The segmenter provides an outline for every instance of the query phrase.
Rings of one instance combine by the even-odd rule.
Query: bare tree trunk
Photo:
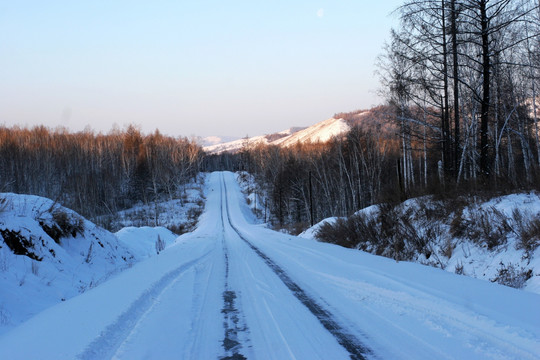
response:
[[[489,120],[490,98],[490,72],[491,68],[489,34],[489,20],[487,14],[487,0],[479,0],[480,20],[481,27],[482,53],[482,94],[480,118],[480,169],[484,177],[489,174],[488,163],[488,128]]]
[[[423,138],[423,151],[424,157],[423,155],[424,169],[424,186],[426,189],[427,185],[427,177],[428,179],[427,172],[427,157],[426,138],[426,132],[427,126],[425,125],[426,121],[425,116],[425,109],[424,112],[424,119]]]
[[[448,63],[447,38],[446,34],[447,30],[446,21],[446,9],[445,0],[441,0],[442,22],[442,43],[443,77],[443,101],[441,102],[442,110],[442,135],[443,155],[444,177],[448,176],[452,161],[450,155],[450,141],[449,118],[449,104]]]
[[[537,161],[539,167],[540,165],[540,144],[539,133],[537,107],[537,100],[538,96],[536,90],[536,70],[534,69],[531,48],[531,43],[530,45],[528,26],[526,25],[527,46],[528,52],[528,58],[532,87],[532,103],[533,111],[534,131],[534,135],[537,152]],[[539,20],[540,18],[540,0],[539,0],[538,9]],[[537,40],[539,43],[540,45],[540,41]]]
[[[527,183],[530,183],[532,179],[530,170],[531,164],[530,156],[531,154],[528,142],[526,136],[525,137],[526,131],[526,126],[524,123],[524,119],[519,119],[519,125],[520,131],[519,135],[521,147],[523,159],[523,162],[526,178]]]
[[[459,166],[460,138],[460,126],[459,91],[458,47],[457,40],[457,12],[455,4],[456,0],[451,0],[450,4],[451,6],[451,22],[452,44],[453,75],[453,85],[454,119],[454,175],[457,175],[457,170]]]
[[[414,165],[412,155],[412,145],[410,133],[407,135],[408,155],[408,168],[409,176],[410,186],[414,187],[415,185],[414,169]]]
[[[537,158],[538,166],[540,166],[540,149],[539,130],[538,123],[539,121],[537,111],[537,97],[535,88],[535,84],[533,83],[532,89],[533,99],[533,115],[535,127],[535,136],[537,151]]]
[[[515,171],[514,160],[513,149],[510,134],[510,133],[507,129],[507,132],[506,130],[508,146],[507,144],[508,162],[508,177],[511,181],[514,186],[516,183]]]

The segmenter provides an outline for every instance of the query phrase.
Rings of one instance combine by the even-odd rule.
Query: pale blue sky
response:
[[[308,126],[339,112],[371,107],[381,102],[376,93],[379,86],[374,64],[396,18],[390,14],[403,0],[265,1],[167,1],[163,0],[147,1],[50,1],[0,0],[0,123],[9,126],[43,124],[50,127],[62,125],[76,131],[88,125],[96,130],[107,132],[116,123],[120,128],[129,123],[139,124],[146,133],[158,128],[164,133],[175,136],[207,135],[250,136],[283,130],[291,126]]]

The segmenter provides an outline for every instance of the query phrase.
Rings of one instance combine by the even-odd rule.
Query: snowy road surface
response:
[[[103,284],[79,296],[50,308],[0,337],[0,359],[8,359],[337,359],[538,359],[540,355],[540,295],[533,294],[411,263],[402,263],[352,250],[277,233],[255,224],[232,173],[212,173],[208,179],[207,204],[196,231],[185,235],[159,255],[139,263]]]

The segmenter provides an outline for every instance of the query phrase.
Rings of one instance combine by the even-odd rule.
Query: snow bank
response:
[[[126,227],[115,233],[120,242],[132,252],[137,259],[140,259],[152,256],[156,254],[156,242],[159,236],[164,242],[166,247],[174,243],[178,236],[166,228],[162,227],[149,227],[145,226],[140,228],[134,227]]]
[[[298,237],[309,239],[315,239],[317,233],[323,225],[328,224],[334,224],[340,217],[331,217],[322,220],[313,226],[307,229],[298,235]],[[362,214],[368,216],[376,216],[378,211],[378,206],[373,205],[368,207],[367,207],[358,211],[357,214]]]
[[[323,225],[328,224],[333,224],[340,218],[338,217],[332,217],[324,219],[313,226],[300,233],[298,236],[299,237],[307,239],[315,239],[316,234]]]
[[[448,271],[491,281],[500,281],[501,275],[518,278],[530,270],[532,275],[524,284],[523,289],[540,294],[540,246],[531,252],[522,248],[520,241],[520,227],[515,218],[516,211],[527,221],[540,218],[540,197],[534,193],[521,193],[497,197],[484,201],[473,198],[467,199],[460,216],[454,211],[444,218],[435,220],[431,219],[426,220],[425,211],[436,211],[446,204],[425,197],[407,200],[397,208],[397,216],[406,216],[420,236],[425,236],[429,230],[438,229],[432,244],[432,257],[426,258],[425,254],[418,254],[412,261],[442,268]],[[317,232],[323,224],[336,222],[336,218],[327,218],[303,232],[300,236],[304,238],[315,239]],[[492,247],[473,239],[479,231],[490,231],[497,245]],[[378,217],[378,206],[374,205],[361,210],[357,214],[372,218]],[[452,228],[457,218],[462,222],[463,232],[462,236],[454,236]],[[485,229],[477,222],[486,223]]]
[[[0,287],[2,291],[0,299],[0,333],[52,305],[83,292],[97,285],[119,270],[127,267],[135,260],[131,251],[121,243],[114,235],[86,220],[73,211],[60,206],[49,199],[37,196],[2,193],[0,199]]]

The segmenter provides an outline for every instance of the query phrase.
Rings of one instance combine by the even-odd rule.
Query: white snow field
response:
[[[353,250],[278,233],[256,224],[232,173],[214,173],[208,177],[206,208],[195,232],[184,235],[158,255],[142,261],[91,290],[47,309],[0,337],[0,359],[6,359],[361,359],[538,359],[540,355],[540,295],[522,291],[416,264],[395,261]]]

